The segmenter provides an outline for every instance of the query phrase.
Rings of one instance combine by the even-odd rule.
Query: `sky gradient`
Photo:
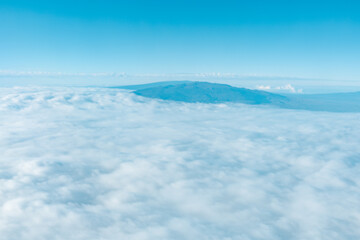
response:
[[[0,71],[27,72],[98,73],[157,74],[199,73],[226,73],[262,76],[278,76],[346,80],[360,80],[360,11],[360,3],[355,1],[125,1],[7,1],[0,1],[0,53]]]

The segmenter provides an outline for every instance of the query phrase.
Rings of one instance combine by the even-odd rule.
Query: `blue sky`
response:
[[[0,0],[0,7],[0,71],[38,71],[42,72],[85,73],[109,72],[133,74],[166,74],[189,73],[230,73],[243,75],[278,76],[347,80],[360,80],[360,3],[356,1],[211,1],[70,1],[32,1]]]

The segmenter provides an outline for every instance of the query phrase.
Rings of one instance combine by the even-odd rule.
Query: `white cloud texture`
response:
[[[47,88],[0,88],[0,239],[171,239],[360,239],[360,113],[337,113],[313,112],[236,104],[190,104],[150,100],[125,92],[113,89]]]
[[[293,93],[301,93],[304,91],[301,89],[297,89],[293,86],[291,84],[287,84],[283,86],[272,87],[268,85],[260,85],[256,86],[256,89],[263,90],[267,91],[268,90],[287,91]]]

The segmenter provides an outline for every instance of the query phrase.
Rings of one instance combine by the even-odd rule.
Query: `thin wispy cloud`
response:
[[[17,77],[15,76],[32,77],[69,77],[73,76],[84,77],[108,77],[115,76],[119,77],[127,75],[124,73],[111,73],[105,72],[91,73],[77,72],[73,73],[69,72],[55,72],[35,71],[24,71],[4,70],[0,70],[0,76]]]
[[[73,76],[84,77],[120,77],[149,78],[180,78],[184,79],[188,78],[211,79],[213,78],[218,79],[231,79],[236,78],[240,79],[245,78],[255,78],[274,79],[280,79],[299,80],[307,78],[292,76],[267,75],[255,74],[249,74],[227,73],[216,72],[202,73],[145,73],[139,74],[120,72],[58,72],[36,71],[26,71],[4,70],[0,70],[0,76],[10,76],[39,77],[48,77],[46,76],[55,77],[69,77]]]
[[[303,89],[297,89],[293,86],[290,84],[285,84],[287,85],[273,87],[269,85],[260,85],[256,86],[256,89],[267,91],[275,90],[276,91],[287,91],[293,93],[302,93],[303,91]]]

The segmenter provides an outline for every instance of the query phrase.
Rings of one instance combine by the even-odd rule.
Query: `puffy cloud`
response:
[[[260,85],[256,86],[256,89],[263,90],[271,90],[284,91],[288,91],[292,93],[301,93],[304,91],[301,89],[297,89],[293,86],[291,84],[287,84],[283,86],[272,87],[268,85]]]
[[[302,89],[298,89],[298,90],[290,84],[286,84],[288,85],[276,87],[275,89],[280,90],[287,90],[293,93],[301,93],[302,91]]]
[[[265,85],[260,85],[256,86],[256,89],[263,90],[270,90],[271,88],[271,86]]]
[[[360,187],[359,165],[360,125],[358,113],[334,113],[279,109],[261,106],[250,106],[239,104],[190,104],[146,99],[127,92],[114,89],[76,88],[0,88],[0,236],[5,239],[356,239],[360,237]]]

